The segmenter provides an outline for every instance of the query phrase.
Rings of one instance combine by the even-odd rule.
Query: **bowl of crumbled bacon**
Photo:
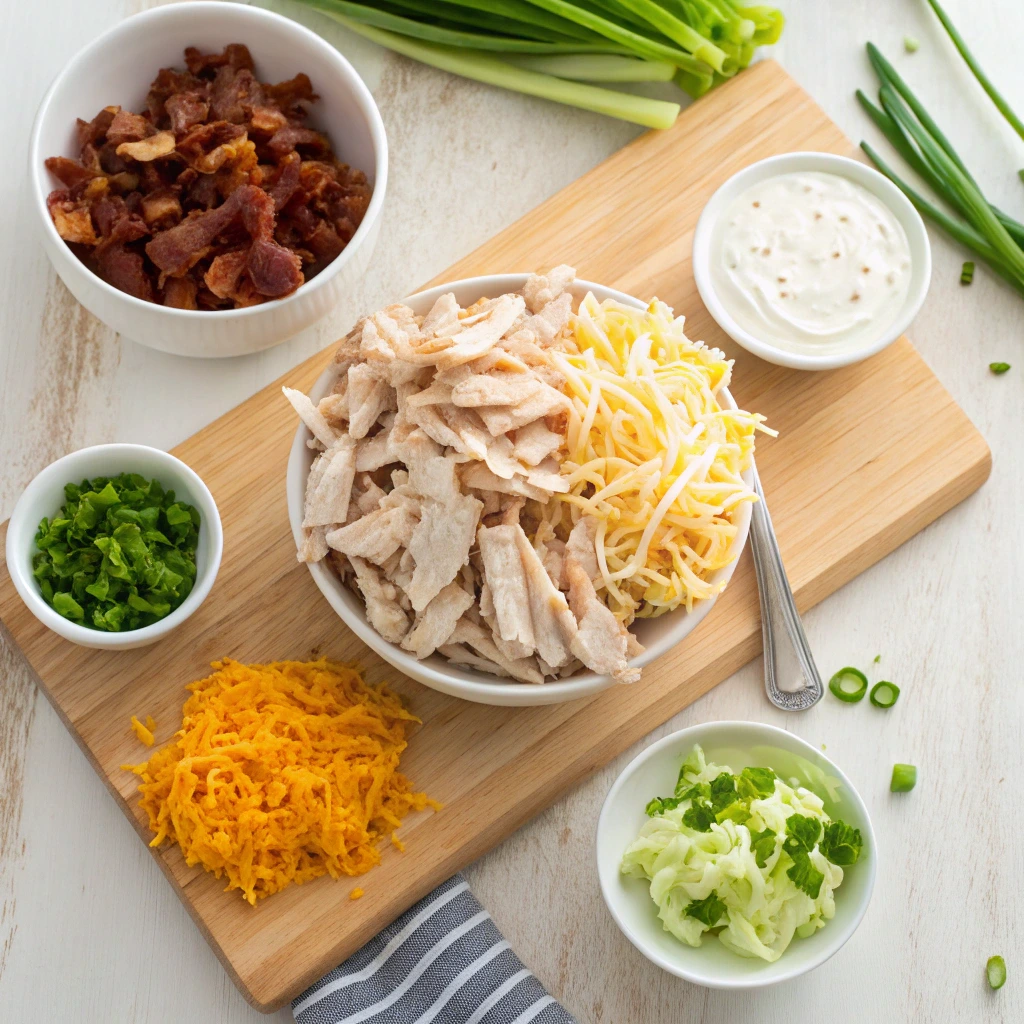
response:
[[[728,390],[733,364],[719,351],[688,339],[672,308],[578,279],[565,264],[542,275],[512,274],[467,279],[431,289],[358,320],[309,394],[287,387],[283,391],[300,418],[286,476],[289,514],[299,558],[342,621],[388,663],[428,686],[469,700],[500,705],[546,704],[587,696],[616,683],[638,683],[643,667],[675,646],[696,627],[729,581],[746,539],[755,495],[750,473],[757,430],[772,434],[760,415],[738,409]]]
[[[30,145],[30,168],[46,251],[63,281],[80,302],[115,331],[141,343],[183,356],[218,357],[257,351],[286,339],[327,314],[363,276],[375,242],[386,181],[387,155],[383,125],[372,97],[345,57],[305,27],[267,11],[238,4],[195,2],[161,7],[127,19],[79,53],[58,76],[39,108]]]

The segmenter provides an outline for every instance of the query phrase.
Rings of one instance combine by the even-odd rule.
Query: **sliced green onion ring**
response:
[[[891,682],[882,680],[878,682],[871,690],[869,697],[871,704],[877,707],[885,709],[891,708],[896,702],[900,693],[900,688]]]
[[[995,991],[1002,987],[1006,980],[1006,966],[1003,956],[995,955],[989,958],[986,965],[986,974],[989,986]]]
[[[915,787],[917,778],[917,769],[914,765],[896,763],[893,767],[890,787],[890,791],[894,793],[899,792],[909,792]]]
[[[859,702],[864,696],[868,688],[868,681],[864,673],[853,667],[845,667],[835,673],[829,683],[829,689],[839,700],[849,703]]]

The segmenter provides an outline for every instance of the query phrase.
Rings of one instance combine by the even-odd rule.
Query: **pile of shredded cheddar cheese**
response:
[[[569,505],[573,523],[585,514],[598,520],[596,547],[601,578],[594,583],[611,610],[627,625],[637,617],[652,617],[715,595],[720,588],[710,577],[735,559],[736,513],[741,504],[757,498],[740,474],[751,465],[755,429],[767,430],[760,415],[721,407],[716,396],[730,379],[732,363],[719,351],[689,340],[670,307],[655,299],[644,311],[587,294],[573,320],[572,329],[579,353],[553,353],[572,402],[567,429],[567,455],[560,468],[571,489],[559,499]],[[548,518],[556,529],[563,512],[553,503]]]
[[[409,727],[418,721],[387,688],[368,686],[355,670],[326,660],[249,665],[226,659],[213,663],[214,674],[189,685],[182,726],[170,744],[153,754],[147,763],[124,767],[140,776],[139,793],[154,834],[151,847],[170,839],[179,845],[189,866],[198,864],[228,881],[227,890],[239,889],[250,904],[287,886],[329,874],[335,877],[361,875],[379,862],[378,841],[388,837],[400,847],[393,833],[408,812],[439,804],[416,792],[398,770]]]

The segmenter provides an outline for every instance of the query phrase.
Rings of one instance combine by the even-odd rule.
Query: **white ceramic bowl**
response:
[[[928,291],[931,273],[930,243],[922,218],[908,199],[888,178],[859,161],[829,153],[795,152],[765,159],[750,165],[728,179],[713,195],[702,212],[693,238],[692,259],[694,277],[703,302],[720,327],[734,340],[748,351],[771,363],[801,370],[828,370],[860,361],[881,351],[905,332],[919,311]],[[908,293],[898,314],[890,324],[880,324],[877,334],[867,337],[862,345],[824,354],[784,350],[760,339],[738,324],[716,293],[711,273],[712,249],[716,226],[721,215],[727,211],[735,198],[752,186],[779,175],[796,172],[822,172],[845,177],[871,192],[888,207],[905,231],[911,254],[911,279]]]
[[[326,561],[308,566],[318,587],[345,624],[374,651],[401,672],[436,690],[472,701],[494,705],[517,706],[550,704],[592,695],[614,684],[612,677],[583,671],[569,678],[539,685],[525,684],[458,667],[436,654],[422,661],[383,638],[367,621],[364,604],[348,587],[344,586]],[[679,610],[654,619],[637,620],[633,629],[646,650],[630,664],[643,668],[679,643],[699,624],[714,604],[714,598],[699,603],[693,612]],[[492,296],[521,289],[528,277],[525,273],[475,277],[441,285],[404,300],[418,314],[425,314],[440,295],[450,290],[464,307],[484,295]],[[314,453],[305,445],[311,434],[300,422],[291,450],[286,483],[290,522],[297,546],[302,540],[301,529],[305,484]],[[618,291],[586,281],[577,281],[574,289],[581,298],[589,289],[602,301],[609,298],[644,309],[647,304]],[[332,365],[319,378],[310,393],[314,404],[330,392],[337,375]],[[746,502],[740,512],[735,548],[738,560],[747,538],[752,506]],[[724,585],[732,577],[736,561],[718,571],[713,578]],[[726,388],[718,394],[723,407],[737,408]]]
[[[223,543],[222,525],[215,501],[201,478],[186,464],[163,450],[135,444],[105,444],[77,450],[47,466],[32,480],[19,499],[10,518],[6,541],[6,565],[19,595],[37,619],[64,638],[84,647],[109,650],[125,650],[150,645],[176,629],[200,607],[213,585],[221,562]],[[159,622],[132,631],[106,632],[79,625],[62,617],[43,600],[32,573],[32,557],[36,553],[34,539],[42,517],[53,518],[64,502],[64,485],[101,476],[110,476],[130,471],[156,480],[199,511],[201,519],[196,557],[197,576],[192,590],[182,604]]]
[[[376,241],[387,181],[387,144],[381,117],[369,91],[345,57],[322,38],[296,22],[257,7],[221,2],[188,2],[158,7],[127,18],[83,49],[61,71],[39,106],[29,144],[29,172],[33,202],[46,254],[77,301],[118,333],[150,347],[186,357],[223,357],[255,352],[279,343],[323,317],[364,275]],[[307,72],[320,98],[311,108],[310,124],[326,132],[339,159],[366,173],[374,189],[367,213],[348,246],[327,268],[288,297],[241,309],[214,311],[174,309],[135,298],[112,287],[86,267],[58,235],[46,206],[46,196],[61,184],[43,166],[46,157],[62,155],[77,158],[76,116],[88,120],[106,105],[115,104],[131,110],[142,110],[149,85],[160,67],[183,67],[183,50],[190,45],[212,53],[235,41],[249,46],[261,81],[279,81]]]
[[[648,959],[670,973],[694,983],[714,988],[743,989],[761,987],[789,980],[820,966],[843,946],[861,922],[873,891],[878,852],[867,808],[846,776],[819,750],[783,729],[758,723],[725,721],[697,725],[672,734],[649,746],[625,768],[608,793],[598,823],[596,839],[597,870],[603,897],[616,923],[632,944]],[[622,855],[646,821],[645,807],[652,797],[672,793],[682,763],[695,743],[701,744],[709,761],[728,766],[737,772],[748,766],[770,767],[787,780],[793,777],[822,797],[829,815],[861,830],[864,846],[856,864],[848,868],[835,896],[836,916],[807,939],[796,938],[775,964],[736,956],[715,939],[707,938],[699,948],[689,947],[664,930],[645,880],[623,876],[619,869]]]

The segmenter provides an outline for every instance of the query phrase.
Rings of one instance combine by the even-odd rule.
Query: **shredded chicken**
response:
[[[338,377],[332,392],[315,405],[306,395],[285,387],[284,392],[313,437],[308,443],[317,452],[308,475],[300,561],[327,559],[364,601],[368,620],[384,638],[423,659],[437,654],[464,668],[534,685],[587,668],[629,682],[640,675],[627,661],[643,649],[597,595],[596,521],[564,515],[553,525],[543,511],[570,487],[559,466],[566,448],[567,397],[550,353],[576,350],[571,331],[573,269],[563,266],[529,280],[521,293],[484,298],[463,310],[451,294],[441,295],[424,317],[396,304],[362,319],[339,345],[335,361]]]

